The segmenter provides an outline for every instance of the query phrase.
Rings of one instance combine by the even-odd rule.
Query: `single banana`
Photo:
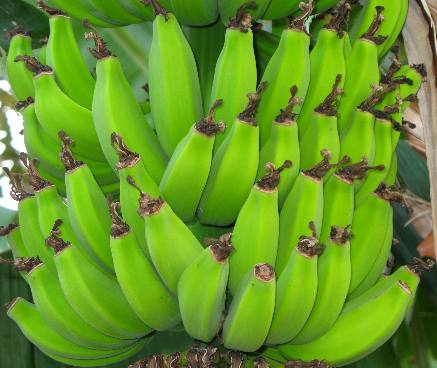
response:
[[[63,144],[62,151],[60,155],[66,169],[65,178],[68,215],[73,229],[77,237],[90,253],[93,254],[108,271],[115,272],[108,240],[110,235],[111,220],[107,210],[107,201],[105,196],[94,177],[89,167],[81,161],[77,161],[72,153],[70,148],[74,143],[65,132],[61,131],[59,136]]]
[[[79,46],[75,37],[71,18],[61,11],[47,6],[42,0],[38,0],[37,4],[39,8],[47,13],[50,17],[49,21],[50,29],[46,52],[46,64],[52,68],[56,76],[57,81],[64,92],[77,103],[86,108],[91,109],[92,102],[95,83],[94,79],[89,71],[84,59],[81,54]]]
[[[280,352],[288,359],[300,359],[305,360],[320,359],[337,366],[343,366],[358,360],[374,351],[393,335],[403,320],[410,302],[413,298],[413,294],[409,287],[403,282],[399,281],[394,286],[375,298],[341,314],[331,329],[324,335],[309,343],[300,345],[283,345],[279,347]]]
[[[229,349],[247,352],[253,352],[259,349],[264,343],[270,328],[275,306],[276,279],[273,267],[266,263],[257,264],[244,276],[232,301],[223,326],[223,336],[224,346]]]
[[[144,324],[137,316],[129,305],[115,277],[105,271],[96,267],[90,258],[72,243],[64,241],[60,236],[61,232],[60,227],[62,221],[58,220],[53,226],[52,233],[46,240],[47,244],[55,250],[55,261],[62,289],[69,303],[82,318],[89,324],[105,334],[116,338],[128,340],[139,338],[151,333],[152,329]]]
[[[217,99],[223,100],[223,105],[217,110],[216,119],[225,121],[226,129],[223,134],[217,136],[214,148],[215,153],[231,131],[231,128],[237,116],[245,107],[245,96],[256,89],[257,81],[257,68],[253,43],[253,34],[251,28],[251,16],[247,13],[248,9],[247,6],[253,3],[246,3],[239,8],[236,15],[230,22],[227,29],[223,48],[218,58],[214,73],[214,77],[209,105],[213,106]]]
[[[219,15],[218,11],[218,7],[217,0],[192,0],[188,2],[185,0],[171,0],[171,4],[173,9],[172,11],[181,23],[186,24],[193,26],[204,26],[209,25],[213,23],[217,20]]]
[[[235,251],[230,258],[230,264],[229,289],[234,296],[240,283],[244,276],[252,269],[254,264],[264,262],[275,265],[279,235],[278,188],[281,179],[281,173],[291,166],[291,161],[285,161],[282,165],[276,169],[272,163],[266,165],[267,174],[254,185],[247,199],[241,209],[238,215],[233,232],[232,241]]]
[[[347,21],[350,10],[350,4],[346,1],[339,10],[338,14],[329,21],[320,31],[315,45],[310,54],[311,76],[306,96],[298,118],[299,132],[300,138],[304,137],[307,130],[313,123],[313,115],[314,111],[332,91],[332,85],[336,80],[338,75],[344,76],[338,84],[338,88],[343,88],[346,74],[346,63],[344,53],[344,40],[345,32],[341,30],[343,24]]]
[[[155,19],[153,23],[153,36],[149,54],[149,86],[152,115],[160,142],[166,154],[170,157],[179,142],[188,132],[192,125],[202,117],[202,100],[198,75],[194,55],[174,15],[169,13],[156,2],[158,1],[154,0],[150,2],[155,14]]]
[[[12,252],[14,258],[18,258],[29,257],[30,255],[24,243],[22,238],[21,229],[19,225],[11,223],[11,224],[4,226],[0,226],[0,237],[6,237],[6,240]]]
[[[86,34],[86,39],[93,39],[96,47],[90,52],[98,59],[96,69],[97,78],[93,101],[92,116],[99,141],[106,158],[110,165],[114,170],[119,158],[111,145],[111,135],[115,132],[121,135],[129,146],[142,156],[148,158],[144,162],[147,170],[156,183],[159,183],[165,169],[167,159],[162,151],[156,136],[146,121],[139,105],[134,96],[131,88],[123,73],[122,67],[118,58],[107,49],[105,43],[92,26],[91,31]]]
[[[333,226],[328,239],[324,244],[325,246],[322,256],[319,257],[317,275],[318,275],[317,296],[308,319],[303,328],[290,343],[295,344],[304,344],[314,340],[328,332],[332,327],[340,314],[348,294],[351,277],[350,242],[351,234],[348,227],[345,228]]]
[[[248,94],[249,103],[246,108],[236,119],[228,136],[214,156],[209,177],[199,205],[197,214],[201,223],[210,225],[227,226],[235,221],[241,208],[248,196],[255,179],[259,161],[259,128],[255,116],[262,94],[267,84],[261,84],[258,88],[257,92]]]
[[[206,238],[206,244],[209,245],[193,262],[183,273],[178,283],[178,297],[181,314],[184,327],[188,334],[194,338],[206,342],[210,342],[217,335],[219,330],[226,299],[226,287],[228,282],[229,268],[229,264],[228,259],[233,249],[231,242],[231,234],[225,234],[218,239]]]
[[[128,182],[139,191],[139,206],[138,213],[145,219],[145,236],[151,258],[156,269],[164,283],[172,293],[177,293],[177,284],[183,272],[197,257],[204,249],[189,229],[177,215],[173,211],[167,202],[160,197],[154,198],[143,192],[141,188],[136,184],[132,177],[127,177]]]
[[[224,24],[228,24],[230,20],[234,17],[238,10],[239,9],[246,4],[250,3],[251,13],[251,17],[255,20],[262,18],[269,4],[270,0],[256,0],[254,1],[236,0],[231,1],[227,0],[218,0],[218,6],[221,18]]]
[[[340,142],[337,125],[338,119],[338,114],[337,109],[339,97],[344,91],[339,87],[343,76],[337,75],[335,82],[329,94],[324,100],[314,111],[311,117],[311,121],[305,133],[300,141],[300,146],[301,160],[300,164],[301,170],[306,170],[315,165],[319,160],[319,155],[322,150],[326,150],[330,152],[330,162],[337,163],[340,157]]]
[[[346,77],[344,87],[344,93],[340,101],[338,112],[339,112],[338,129],[340,133],[349,125],[353,113],[358,105],[367,98],[372,91],[372,86],[378,84],[380,80],[380,76],[378,62],[378,51],[377,46],[383,43],[387,37],[376,35],[384,19],[381,8],[377,8],[377,13],[367,31],[357,39],[353,46],[351,53],[346,61]]]
[[[276,118],[272,123],[271,134],[265,145],[261,148],[257,177],[258,180],[262,177],[267,163],[271,163],[277,167],[287,160],[291,161],[293,166],[281,174],[281,179],[278,186],[278,200],[279,208],[281,208],[296,179],[299,174],[300,166],[300,153],[298,129],[296,119],[295,106],[301,103],[301,99],[297,96],[297,86],[291,87],[291,97],[286,108]]]
[[[30,96],[35,97],[35,92],[33,84],[33,75],[27,68],[25,64],[19,57],[25,55],[29,57],[33,55],[31,34],[18,26],[5,34],[10,38],[9,48],[6,60],[6,66],[9,84],[11,84],[12,90],[18,100],[23,100]]]
[[[41,316],[39,310],[31,303],[20,297],[13,300],[7,307],[7,315],[16,322],[24,335],[29,340],[39,348],[49,353],[52,353],[66,358],[77,359],[96,359],[114,356],[125,352],[128,348],[108,350],[102,350],[92,349],[78,345],[65,338],[50,327]]]
[[[300,6],[302,14],[294,18],[286,29],[282,33],[279,45],[269,62],[262,78],[262,82],[268,82],[268,87],[260,104],[256,118],[260,126],[260,143],[262,148],[270,135],[272,122],[284,106],[286,106],[289,98],[289,91],[291,86],[297,86],[298,90],[297,96],[304,100],[306,95],[310,79],[310,61],[309,52],[310,38],[305,29],[305,23],[313,9],[312,0],[307,4],[301,2]]]
[[[132,308],[144,323],[156,330],[166,330],[175,326],[181,320],[176,299],[163,284],[155,270],[153,265],[145,255],[138,243],[134,234],[127,223],[123,221],[118,212],[120,206],[118,202],[113,202],[109,204],[112,221],[110,244],[116,274],[118,282],[127,300]]]
[[[222,104],[222,100],[217,100],[211,108],[207,117],[201,120],[193,126],[185,137],[178,144],[167,166],[160,184],[160,189],[164,198],[169,204],[175,213],[185,222],[189,222],[193,220],[203,192],[205,188],[211,168],[214,143],[218,136],[222,135],[224,128],[223,122],[217,123],[214,122],[214,116],[218,107]],[[180,193],[184,193],[183,197]]]
[[[279,278],[288,263],[295,246],[298,242],[300,236],[309,236],[314,232],[320,231],[322,225],[323,213],[323,178],[333,165],[329,164],[329,153],[323,152],[324,157],[322,161],[311,169],[301,172],[287,197],[280,213],[280,232],[277,257],[275,269]],[[309,223],[312,223],[312,229],[307,228]]]
[[[137,239],[138,243],[145,254],[149,256],[149,251],[145,240],[144,219],[138,214],[138,192],[133,186],[128,183],[127,178],[129,177],[133,179],[135,183],[151,196],[156,197],[160,196],[160,192],[158,187],[147,171],[143,160],[140,155],[130,150],[126,145],[121,136],[114,132],[111,136],[111,145],[119,157],[119,161],[116,165],[120,179],[120,189],[119,193],[122,214],[124,219],[130,226]]]
[[[323,249],[315,236],[302,236],[299,240],[297,247],[292,252],[290,258],[287,264],[277,282],[275,309],[272,322],[266,342],[267,345],[276,345],[286,343],[292,340],[302,329],[310,314],[317,296],[318,275],[317,267],[318,259]]]
[[[123,348],[134,345],[135,340],[122,340],[111,337],[100,332],[84,321],[69,304],[65,297],[57,277],[50,272],[46,265],[37,259],[35,262],[28,262],[27,271],[29,284],[34,302],[41,316],[50,327],[60,335],[74,343],[91,349],[104,350],[109,350]]]

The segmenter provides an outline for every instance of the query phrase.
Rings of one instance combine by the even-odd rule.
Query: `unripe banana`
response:
[[[227,226],[235,221],[241,208],[248,196],[255,179],[259,161],[259,127],[254,116],[256,112],[261,99],[261,94],[267,85],[261,84],[256,93],[248,94],[249,103],[246,108],[236,119],[227,138],[222,144],[213,159],[210,174],[200,202],[197,215],[201,223],[210,225]]]
[[[264,19],[269,19],[273,20],[285,17],[293,13],[299,9],[300,0],[292,0],[288,1],[278,0],[270,0],[269,4],[266,11],[262,17]]]
[[[1,237],[5,236],[8,244],[11,249],[14,258],[20,258],[27,257],[31,256],[25,245],[23,241],[20,226],[16,224],[10,224],[5,226],[0,226],[0,235]]]
[[[139,23],[143,23],[143,20],[131,14],[122,6],[118,0],[85,0],[91,12],[94,13],[104,19],[109,21],[113,23],[118,23],[121,25],[127,25]]]
[[[33,56],[32,43],[31,35],[18,26],[6,33],[10,40],[9,48],[6,61],[8,80],[17,99],[23,100],[30,96],[34,97],[35,93],[33,83],[33,75],[27,68],[24,62],[16,58],[24,55]]]
[[[226,299],[226,287],[228,282],[229,268],[228,258],[233,249],[231,242],[231,234],[226,234],[217,239],[205,239],[208,246],[183,273],[178,283],[178,300],[184,327],[188,334],[194,338],[205,342],[209,342],[215,337],[219,330]]]
[[[255,20],[262,18],[269,4],[270,0],[256,0],[254,1],[236,0],[231,1],[227,0],[218,0],[218,5],[221,18],[224,24],[228,24],[230,20],[234,17],[238,10],[243,6],[248,6],[245,4],[250,4],[250,8],[252,9],[251,14],[252,18]]]
[[[296,121],[296,114],[294,111],[296,105],[301,103],[300,97],[296,97],[297,91],[297,86],[291,87],[291,97],[286,108],[276,118],[272,123],[271,134],[265,145],[261,148],[257,177],[259,179],[263,176],[266,164],[271,163],[278,167],[287,160],[291,161],[292,167],[281,174],[281,179],[278,186],[278,200],[279,208],[281,208],[296,179],[299,174],[300,166],[300,154],[298,128]]]
[[[57,81],[64,92],[77,103],[86,108],[91,110],[95,81],[88,69],[82,56],[73,29],[72,20],[64,13],[57,9],[48,7],[43,1],[39,0],[37,3],[39,8],[47,13],[50,17],[50,34],[48,40],[46,52],[46,64],[53,68]]]
[[[292,340],[302,329],[310,314],[316,299],[318,282],[317,267],[318,259],[323,249],[319,244],[318,240],[313,236],[308,237],[302,236],[299,240],[298,245],[292,252],[288,262],[277,282],[275,309],[272,322],[269,333],[265,344],[274,345],[286,343]]]
[[[120,339],[135,339],[149,334],[153,331],[140,320],[130,307],[115,277],[97,267],[87,255],[79,250],[75,245],[60,238],[60,221],[56,221],[51,234],[46,240],[47,244],[55,250],[55,261],[62,289],[69,303],[82,318],[89,324],[105,334]]]
[[[334,324],[341,312],[349,290],[351,276],[350,243],[351,234],[348,227],[344,228],[333,226],[328,239],[324,244],[325,248],[321,257],[319,257],[317,273],[318,277],[317,296],[308,319],[303,328],[291,342],[293,344],[303,344],[314,340],[328,332]]]
[[[283,345],[279,347],[281,353],[288,359],[300,359],[304,360],[321,359],[331,364],[342,366],[354,362],[371,353],[388,340],[398,328],[404,318],[409,304],[413,297],[413,293],[406,284],[400,281],[382,294],[371,300],[341,314],[331,329],[324,335],[309,343],[301,345]]]
[[[301,163],[300,164],[301,170],[306,170],[315,165],[319,160],[319,155],[322,150],[326,150],[330,152],[330,162],[337,163],[340,157],[340,143],[337,125],[338,118],[337,111],[338,100],[343,91],[339,86],[343,77],[338,74],[330,93],[320,105],[313,112],[310,123],[305,133],[300,141]],[[299,130],[300,133],[300,125]]]
[[[245,107],[245,96],[256,89],[257,81],[257,68],[254,51],[253,40],[253,34],[251,28],[250,15],[246,13],[248,4],[244,4],[239,8],[236,16],[231,20],[227,29],[223,48],[217,61],[209,104],[212,107],[217,99],[223,99],[223,105],[217,110],[216,119],[224,121],[226,128],[223,134],[217,136],[214,148],[215,153],[226,138],[230,133],[232,126],[237,116]]]
[[[170,291],[176,294],[178,281],[184,271],[204,249],[189,229],[177,215],[172,210],[168,203],[164,201],[161,197],[154,198],[143,192],[131,177],[126,178],[132,186],[133,185],[140,193],[138,213],[145,219],[145,236],[151,258],[156,269],[164,283]]]
[[[376,35],[384,19],[381,13],[383,11],[378,8],[377,13],[367,31],[357,39],[353,46],[351,53],[347,59],[346,64],[346,77],[344,87],[344,94],[340,101],[338,112],[339,114],[338,128],[340,133],[348,126],[353,112],[358,105],[368,97],[372,90],[372,85],[378,85],[380,78],[378,60],[378,51],[377,46],[385,41],[386,37]]]
[[[229,349],[247,352],[252,352],[258,350],[263,344],[268,334],[273,316],[275,305],[275,298],[276,282],[275,273],[272,266],[266,263],[256,264],[245,276],[244,276],[232,301],[223,326],[223,336],[224,346]]]
[[[119,159],[111,144],[111,135],[115,132],[123,137],[126,143],[143,157],[147,157],[144,163],[149,173],[156,183],[159,183],[165,169],[167,160],[152,129],[146,122],[140,107],[124,74],[119,59],[107,49],[104,41],[98,34],[95,29],[91,27],[92,31],[86,34],[86,38],[95,40],[95,49],[91,50],[92,54],[98,59],[96,69],[97,79],[94,93],[92,113],[96,132],[106,159],[114,170]]]
[[[298,118],[299,132],[300,137],[303,138],[307,130],[313,123],[313,115],[314,111],[332,91],[332,86],[338,75],[343,76],[338,84],[338,88],[343,88],[346,74],[346,64],[344,54],[344,40],[345,32],[341,31],[342,24],[347,20],[350,9],[350,4],[346,1],[336,16],[332,18],[330,22],[322,28],[318,35],[316,43],[310,54],[310,61],[311,69],[310,73],[311,77],[303,105]]]
[[[265,262],[271,264],[275,264],[278,244],[279,232],[278,195],[278,185],[281,179],[281,172],[290,167],[291,161],[285,161],[282,166],[275,169],[275,166],[271,164],[266,164],[267,174],[255,184],[241,209],[237,218],[233,232],[232,241],[235,251],[230,258],[230,266],[229,289],[234,296],[243,277],[252,269],[254,264]]]
[[[55,354],[66,358],[77,359],[96,359],[113,356],[125,352],[128,348],[109,350],[102,350],[92,349],[78,345],[65,338],[56,332],[45,322],[37,308],[31,303],[21,298],[15,298],[7,307],[7,315],[16,322],[26,338],[42,350],[46,352]],[[141,340],[136,344],[142,344]]]
[[[305,22],[313,10],[312,1],[307,4],[301,3],[302,14],[292,20],[287,28],[282,33],[281,39],[278,47],[268,64],[262,78],[262,82],[268,82],[268,87],[260,104],[256,117],[260,127],[260,141],[262,147],[268,139],[270,135],[272,121],[280,112],[283,107],[286,106],[289,98],[288,92],[291,86],[297,86],[298,90],[297,96],[304,100],[306,95],[310,79],[310,65],[309,52],[310,38],[305,29]]]
[[[292,189],[288,196],[280,213],[280,228],[277,259],[275,269],[279,277],[287,264],[294,249],[294,245],[298,243],[300,236],[310,236],[317,229],[316,233],[320,231],[322,225],[323,211],[323,178],[333,165],[329,164],[329,154],[324,152],[325,157],[321,162],[314,167],[306,171],[302,171],[294,184]],[[307,228],[309,223],[313,224],[312,229]]]
[[[164,285],[157,274],[153,266],[140,247],[136,239],[135,235],[130,229],[129,225],[125,223],[118,213],[120,206],[116,201],[110,204],[110,210],[112,221],[110,245],[116,273],[118,281],[123,292],[131,307],[141,319],[146,324],[157,330],[166,330],[176,325],[180,320],[180,316],[177,301]]]
[[[217,20],[219,15],[218,11],[218,7],[217,0],[192,0],[188,1],[184,0],[171,0],[172,10],[178,19],[181,23],[190,25],[195,26],[203,26],[211,24]]]
[[[149,55],[149,84],[151,107],[156,130],[161,144],[166,154],[170,157],[179,142],[188,132],[191,126],[202,118],[202,99],[196,65],[193,53],[174,15],[167,12],[154,0],[150,2],[155,14],[155,19],[153,23],[153,37]]]
[[[173,154],[167,166],[160,184],[160,189],[164,198],[169,204],[175,213],[185,222],[189,222],[193,220],[203,192],[207,182],[211,167],[214,143],[217,137],[223,134],[224,126],[223,122],[217,123],[213,122],[216,109],[222,104],[222,100],[217,100],[211,109],[207,117],[195,124],[184,138],[180,141]]]

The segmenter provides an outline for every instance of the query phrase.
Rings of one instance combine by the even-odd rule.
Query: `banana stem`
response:
[[[312,231],[312,236],[301,236],[297,246],[297,250],[301,253],[310,257],[314,257],[323,253],[324,247],[319,241],[317,237],[317,233],[315,228],[315,224],[313,222],[309,222],[309,227]]]
[[[320,152],[323,158],[320,162],[313,167],[307,170],[303,171],[303,174],[312,178],[320,180],[327,174],[329,170],[337,165],[338,164],[330,164],[329,161],[331,157],[331,153],[327,150],[325,149]]]
[[[113,148],[119,156],[119,161],[116,165],[117,170],[121,170],[130,167],[132,167],[137,164],[140,159],[140,155],[137,153],[132,151],[128,148],[124,142],[122,137],[114,131],[111,135],[111,144]]]
[[[301,98],[297,96],[298,90],[298,86],[294,85],[290,89],[291,96],[287,105],[285,109],[281,111],[281,113],[276,117],[275,122],[280,123],[284,123],[292,121],[295,121],[296,117],[298,114],[294,112],[295,107],[298,105],[302,105],[302,98]]]
[[[369,166],[367,158],[363,158],[360,162],[346,166],[342,167],[336,171],[335,175],[351,183],[356,180],[363,180],[369,171],[373,170],[382,171],[385,169],[385,165]],[[346,160],[343,158],[343,162]]]
[[[376,45],[380,45],[382,44],[387,40],[388,36],[386,36],[376,35],[384,19],[384,17],[381,13],[385,10],[383,6],[376,6],[375,8],[377,13],[369,28],[366,33],[361,36],[361,39],[370,41],[376,44]]]
[[[305,24],[312,12],[314,8],[314,0],[309,0],[308,3],[300,2],[299,7],[302,12],[302,14],[293,18],[290,22],[288,28],[291,29],[304,32],[305,30]]]
[[[96,48],[88,48],[93,57],[94,57],[98,60],[108,57],[112,56],[112,52],[108,49],[106,43],[97,31],[97,29],[89,23],[89,21],[85,19],[82,23],[87,28],[91,30],[91,32],[86,32],[84,35],[85,40],[93,40]]]
[[[266,170],[269,172],[257,182],[257,187],[263,190],[273,190],[277,188],[279,184],[280,180],[280,176],[281,172],[288,168],[292,167],[292,163],[290,160],[286,160],[277,170],[272,163],[266,163]]]
[[[141,190],[141,188],[139,187],[131,176],[127,176],[127,182],[136,189],[137,189],[140,195],[139,200],[139,206],[138,213],[141,217],[150,216],[155,214],[159,212],[165,203],[165,202],[161,197],[153,198]]]
[[[232,28],[239,29],[242,33],[247,33],[252,26],[252,15],[246,10],[252,9],[256,9],[258,4],[254,1],[248,1],[250,2],[243,3],[237,10],[236,16],[231,19],[229,23],[228,28]]]
[[[351,225],[348,225],[348,226],[344,228],[336,226],[332,226],[331,228],[330,235],[330,240],[334,243],[338,245],[344,245],[352,239]]]
[[[342,79],[342,75],[338,74],[335,81],[331,92],[320,105],[316,107],[315,112],[329,116],[336,116],[337,114],[338,105],[339,101],[339,97],[343,94],[343,89],[339,87]]]
[[[47,187],[53,186],[52,183],[42,178],[38,171],[36,166],[37,160],[35,159],[29,160],[27,153],[22,152],[19,156],[20,160],[27,169],[27,172],[29,184],[35,191],[39,191]]]
[[[23,30],[25,29],[21,27],[23,26],[18,25],[13,28],[13,29],[5,31],[6,36],[10,39],[15,36],[18,35],[20,35],[30,37],[31,35],[31,33],[27,31]]]
[[[25,198],[33,196],[34,195],[30,193],[25,190],[22,179],[22,175],[14,173],[11,173],[9,169],[7,167],[3,167],[3,170],[10,180],[11,186],[10,194],[11,196],[14,200],[19,202]]]
[[[0,235],[1,237],[6,236],[8,236],[13,230],[19,226],[19,225],[12,223],[5,226],[0,226]]]
[[[347,27],[349,22],[350,14],[352,8],[350,3],[346,0],[340,7],[338,10],[337,15],[330,20],[330,22],[323,28],[332,30],[338,33],[338,34],[341,38],[344,36],[345,32],[340,30],[343,25]]]
[[[51,231],[51,235],[45,240],[46,245],[54,249],[55,254],[56,254],[67,248],[72,244],[69,242],[64,241],[60,236],[61,232],[59,228],[62,224],[63,223],[61,219],[57,219],[55,222]]]
[[[62,16],[66,16],[68,15],[64,12],[56,8],[50,7],[42,0],[38,0],[36,4],[37,4],[37,8],[51,16],[55,16],[58,15]]]
[[[213,136],[219,132],[224,132],[225,126],[223,120],[218,123],[214,122],[214,115],[218,107],[220,107],[223,103],[223,99],[217,99],[214,103],[210,109],[208,115],[202,120],[195,124],[195,129],[200,133],[205,135],[209,137]]]
[[[224,263],[228,259],[234,248],[231,243],[232,233],[228,233],[221,236],[217,239],[213,238],[205,238],[205,244],[210,247],[211,252],[215,260],[219,263]]]
[[[115,238],[120,237],[126,234],[130,231],[130,229],[129,225],[125,222],[124,221],[119,213],[119,212],[121,208],[120,202],[112,201],[110,198],[108,201],[109,207],[109,211],[112,222],[111,225],[111,237]]]
[[[244,111],[238,115],[238,120],[243,121],[255,126],[258,124],[255,119],[255,115],[261,101],[261,95],[265,90],[268,86],[268,83],[265,81],[258,86],[256,93],[249,93],[247,96],[249,100],[248,104]]]
[[[39,62],[35,57],[33,57],[26,55],[21,55],[16,57],[14,61],[16,62],[20,62],[20,61],[24,62],[28,70],[35,74],[35,76],[36,76],[43,73],[49,73],[53,72],[52,68]]]
[[[12,265],[16,271],[29,273],[31,271],[36,267],[41,264],[42,264],[42,262],[39,257],[18,257],[15,259],[10,260],[0,257],[0,263],[4,263]]]
[[[145,6],[149,6],[150,5],[152,7],[155,17],[159,15],[160,15],[164,16],[165,20],[168,20],[168,13],[166,9],[156,0],[140,0]]]
[[[60,156],[61,160],[63,163],[67,171],[73,170],[79,167],[84,165],[85,164],[81,161],[75,160],[75,159],[71,151],[70,147],[74,145],[74,141],[69,137],[65,131],[59,131],[58,136],[62,142],[62,150]]]

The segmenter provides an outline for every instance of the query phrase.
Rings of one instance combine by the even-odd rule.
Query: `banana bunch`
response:
[[[24,138],[28,153],[20,155],[26,174],[17,174],[5,169],[11,181],[11,196],[18,201],[18,222],[0,229],[12,248],[14,259],[10,261],[31,288],[33,303],[17,297],[7,307],[7,312],[31,342],[54,360],[79,367],[102,366],[130,358],[161,331],[182,329],[199,342],[222,344],[227,349],[263,356],[271,362],[323,360],[338,367],[354,362],[378,348],[394,334],[414,301],[421,273],[433,265],[420,259],[388,276],[383,275],[393,240],[393,205],[404,204],[403,197],[395,185],[397,168],[395,149],[408,123],[402,120],[403,111],[414,101],[426,73],[421,65],[401,65],[394,49],[391,53],[392,64],[385,75],[380,74],[380,59],[395,40],[403,15],[383,1],[369,1],[360,14],[358,35],[346,33],[352,2],[342,2],[321,30],[312,48],[307,28],[310,16],[331,6],[336,2],[322,1],[305,3],[266,1],[249,2],[149,0],[150,7],[131,1],[53,1],[62,11],[37,2],[50,17],[50,34],[44,55],[34,58],[29,34],[19,28],[13,30],[7,63],[9,76],[24,119]],[[113,54],[95,27],[131,23],[153,18],[153,38],[149,53],[149,82],[150,112],[144,111],[136,100],[117,56]],[[257,34],[252,31],[252,19],[283,16],[297,11],[261,68],[255,48]],[[63,11],[80,18],[87,17],[85,38],[95,44],[89,50],[96,60],[95,74],[88,70],[72,30],[72,21]],[[198,26],[213,23],[220,15],[228,25],[182,29],[179,22]]]

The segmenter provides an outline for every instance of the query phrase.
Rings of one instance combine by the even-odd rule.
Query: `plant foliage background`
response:
[[[350,368],[383,368],[437,368],[437,272],[435,267],[432,272],[424,275],[421,287],[414,310],[393,338],[377,351],[365,359],[350,366]],[[122,28],[106,30],[102,32],[110,47],[122,60],[122,64],[139,100],[146,99],[141,86],[147,81],[148,59],[147,51],[151,40],[151,24],[142,24]],[[0,368],[58,368],[67,366],[54,362],[42,354],[27,341],[13,322],[9,320],[3,308],[0,312]],[[398,147],[399,169],[399,181],[410,196],[420,203],[429,203],[429,183],[426,159],[412,147],[406,139]],[[35,48],[39,48],[39,41],[48,35],[48,18],[34,7],[35,0],[0,0],[0,29],[11,29],[16,22],[32,33]],[[393,247],[393,266],[407,263],[414,257],[419,255],[417,247],[423,241],[413,225],[406,225],[412,215],[406,208],[395,208],[395,237],[400,242]],[[15,104],[15,98],[0,87],[0,142],[1,164],[13,162],[15,170],[21,170],[17,158],[17,153],[11,146],[11,136],[6,114]],[[0,306],[6,305],[13,297],[22,296],[30,300],[31,296],[27,286],[18,273],[6,265],[0,265]],[[144,350],[130,361],[142,358],[151,353],[161,352],[168,353],[187,349],[193,342],[184,332],[173,332],[154,338]],[[0,36],[0,80],[7,78],[4,68],[4,56],[7,51],[8,41],[3,32]],[[0,206],[0,226],[13,222],[16,215],[14,211]],[[0,238],[0,252],[2,257],[6,258],[10,257],[5,239]],[[82,38],[83,28],[77,23],[77,37]],[[166,341],[167,349],[171,340],[171,349],[162,352],[162,341]],[[111,367],[127,367],[128,361]],[[0,191],[0,197],[9,195]],[[90,67],[93,60],[89,57]],[[83,49],[87,47],[83,41]]]

